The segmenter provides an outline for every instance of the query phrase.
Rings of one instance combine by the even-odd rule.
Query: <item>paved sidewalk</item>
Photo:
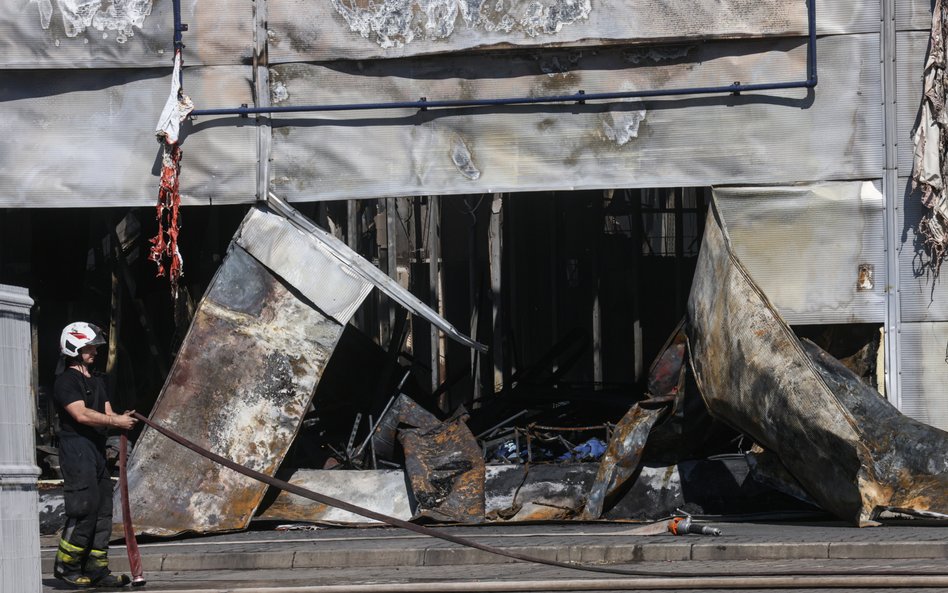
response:
[[[488,581],[502,582],[531,581],[582,581],[607,578],[636,578],[583,572],[559,568],[520,563],[519,564],[411,567],[309,568],[284,570],[146,572],[147,591],[184,592],[210,592],[219,593],[264,587],[290,591],[297,588],[340,585],[353,586],[389,583],[394,584],[477,583]],[[944,574],[945,568],[942,560],[906,560],[882,562],[875,560],[786,560],[782,561],[742,561],[726,562],[704,561],[666,562],[642,562],[617,566],[652,573],[672,573],[684,577],[723,572],[737,576],[750,576],[771,572],[786,572],[803,569],[814,572],[838,573],[844,571],[859,574],[869,570],[883,570],[890,568],[911,572],[912,576]],[[50,593],[67,590],[66,586],[47,575],[44,579],[44,593]],[[851,588],[844,591],[869,591],[864,588]],[[842,589],[834,589],[834,593],[841,593]]]
[[[617,564],[663,561],[827,560],[864,559],[948,559],[948,525],[934,522],[906,521],[888,523],[880,527],[860,529],[833,522],[710,523],[722,530],[723,536],[627,535],[637,525],[594,523],[445,527],[437,529],[490,545],[542,558],[596,564]],[[139,542],[145,573],[190,571],[348,568],[359,567],[426,567],[504,564],[514,560],[395,528],[373,527],[369,528],[323,528],[311,531],[250,531],[220,535]],[[57,538],[44,536],[42,544],[43,572],[50,574]],[[124,545],[114,545],[109,553],[117,570],[128,571]]]

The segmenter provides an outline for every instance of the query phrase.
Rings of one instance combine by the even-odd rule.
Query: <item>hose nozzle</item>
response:
[[[685,535],[690,533],[704,535],[720,536],[722,534],[721,530],[710,526],[698,524],[694,522],[690,516],[684,517],[677,517],[668,522],[668,530],[674,535]]]

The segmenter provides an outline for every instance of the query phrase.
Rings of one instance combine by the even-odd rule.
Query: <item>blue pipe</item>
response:
[[[800,88],[813,88],[817,86],[816,39],[816,21],[815,0],[806,0],[808,9],[807,64],[807,78],[800,81],[773,83],[743,84],[736,82],[731,85],[674,89],[592,93],[586,93],[581,90],[574,94],[531,97],[520,97],[485,99],[469,99],[427,100],[367,103],[256,107],[243,106],[235,108],[202,109],[191,111],[192,116],[245,115],[271,113],[322,112],[394,109],[458,108],[488,106],[521,105],[548,103],[584,103],[588,101],[606,101],[619,99],[711,94],[752,92]],[[180,0],[174,0],[176,11],[176,45],[180,36],[177,26]]]
[[[182,36],[183,31],[187,30],[187,25],[182,23],[181,8],[180,0],[173,0],[173,10],[174,28],[173,47],[175,51],[183,49],[184,47]]]

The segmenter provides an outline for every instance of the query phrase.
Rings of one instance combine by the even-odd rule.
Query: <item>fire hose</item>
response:
[[[591,565],[545,559],[495,547],[390,516],[322,494],[253,470],[210,451],[198,445],[134,411],[131,415],[171,440],[212,461],[239,473],[283,491],[390,525],[449,542],[520,561],[582,571],[640,577],[657,577],[693,582],[697,576],[676,571],[653,571]],[[938,586],[948,586],[948,580],[943,573],[920,575],[917,570],[861,570],[849,572],[836,570],[829,571],[797,570],[754,573],[753,577],[735,577],[733,572],[702,571],[699,576],[725,579],[748,578],[786,578],[848,576],[861,578],[859,586],[869,586],[871,580],[863,578],[869,576],[898,576],[904,579],[887,581],[887,587],[904,586],[896,583],[909,583],[904,577],[923,577],[941,579]],[[123,501],[123,519],[125,523],[126,540],[133,543],[128,548],[130,566],[138,567],[138,576],[143,584],[140,554],[135,541],[129,511],[124,459],[121,463],[120,484]],[[299,590],[329,591],[334,589],[316,587]],[[935,586],[919,582],[911,586]],[[731,583],[724,588],[742,586]],[[696,588],[695,583],[689,583],[687,587]],[[350,592],[358,587],[348,586]],[[651,584],[653,579],[642,580]],[[137,576],[133,567],[133,579]],[[657,588],[664,588],[656,582]],[[469,592],[476,589],[462,589]]]

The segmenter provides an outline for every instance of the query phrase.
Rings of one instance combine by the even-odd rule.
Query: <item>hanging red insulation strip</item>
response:
[[[135,535],[131,517],[127,481],[127,456],[128,442],[127,435],[123,432],[120,438],[120,450],[119,467],[120,471],[119,484],[122,508],[122,515],[127,554],[131,572],[133,586],[143,586],[146,582],[143,573],[141,557]]]
[[[177,296],[178,281],[183,271],[183,264],[178,245],[180,196],[179,185],[180,162],[182,151],[178,144],[164,144],[158,202],[155,208],[159,227],[157,235],[149,240],[152,245],[148,259],[158,264],[158,277],[166,273],[165,260],[168,260],[168,274],[173,296]]]

